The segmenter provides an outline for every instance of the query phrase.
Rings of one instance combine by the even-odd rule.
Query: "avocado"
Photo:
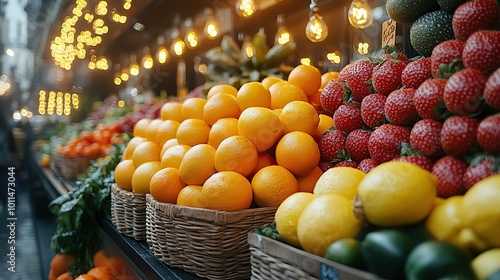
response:
[[[410,23],[416,20],[425,13],[439,9],[439,6],[436,0],[387,0],[386,5],[386,9],[387,13],[391,19],[399,23]]]
[[[365,266],[361,251],[360,243],[361,242],[353,238],[343,238],[334,242],[328,247],[324,257],[329,260],[349,266],[354,268],[361,269],[365,269]]]
[[[442,10],[439,10],[426,13],[417,19],[412,25],[410,29],[410,42],[414,49],[420,54],[425,57],[430,57],[435,46],[444,41],[454,39],[454,35],[452,27],[452,14]]]
[[[469,0],[437,0],[437,2],[441,8],[441,9],[450,13],[452,13],[462,4],[468,1]]]

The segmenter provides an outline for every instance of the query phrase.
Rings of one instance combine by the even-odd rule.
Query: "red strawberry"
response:
[[[465,155],[473,148],[477,145],[476,135],[479,122],[478,120],[471,117],[461,116],[454,116],[447,119],[443,124],[440,135],[441,139],[441,145],[445,153],[452,156],[461,157]]]
[[[390,122],[396,125],[404,126],[408,126],[413,124],[418,120],[418,115],[414,105],[413,104],[413,97],[416,90],[412,88],[396,89],[388,95],[384,108],[385,115],[387,119]]]
[[[456,70],[461,70],[463,67],[462,56],[462,52],[465,45],[464,41],[456,40],[448,40],[442,42],[435,46],[432,52],[431,59],[431,72],[433,77],[447,78],[447,76],[440,70],[441,68],[445,69],[449,66],[452,61],[454,61],[453,69],[447,69],[448,71],[456,72]],[[460,68],[455,70],[455,67]]]
[[[492,73],[500,67],[500,31],[481,30],[471,34],[465,43],[462,54],[463,62],[465,66],[477,69],[488,75]]]
[[[445,156],[436,161],[433,166],[431,171],[438,179],[437,196],[443,198],[447,198],[456,195],[462,195],[465,191],[465,186],[463,178],[468,166],[465,162],[459,159],[449,156]]]
[[[360,162],[364,159],[369,158],[370,154],[368,148],[368,143],[370,136],[372,132],[370,131],[365,131],[361,129],[356,129],[349,133],[346,138],[346,148],[347,152],[353,160]]]
[[[345,71],[341,71],[340,78],[350,90],[354,99],[360,101],[366,96],[370,94],[370,90],[371,84],[368,82],[371,78],[373,70],[376,64],[371,62],[367,60],[358,60],[350,64]]]
[[[333,116],[334,125],[336,129],[344,132],[348,133],[356,129],[361,128],[363,123],[361,116],[361,111],[359,107],[348,105],[341,105],[335,112]]]
[[[471,164],[467,169],[464,175],[464,181],[466,190],[469,190],[473,185],[479,181],[495,174],[500,173],[500,161],[498,158],[490,157],[479,157],[471,163]]]
[[[334,166],[337,167],[348,167],[357,168],[358,164],[358,162],[351,160],[344,160],[339,162]]]
[[[387,59],[382,61],[379,65],[374,68],[372,76],[372,84],[375,91],[380,94],[384,95],[388,95],[393,91],[397,89],[401,86],[401,75],[407,63],[399,60],[393,59]]]
[[[395,48],[389,47],[385,49],[386,52],[380,55],[379,58],[381,60],[393,59],[398,60],[406,64],[410,63],[410,61],[406,55],[402,53],[397,51]]]
[[[372,94],[367,96],[362,100],[361,105],[361,114],[363,122],[369,127],[373,129],[382,124],[385,123],[385,115],[384,108],[387,97],[383,95],[379,94]]]
[[[452,25],[455,38],[465,41],[471,34],[477,31],[494,27],[498,22],[500,15],[498,4],[493,0],[473,0],[460,5],[454,12],[452,20]]]
[[[399,126],[391,124],[384,124],[374,130],[369,139],[369,144],[368,148],[372,159],[379,164],[385,162],[389,161],[394,158],[400,155],[400,152],[403,142],[409,143],[410,130],[404,127]]]
[[[364,159],[358,164],[357,168],[362,171],[366,173],[367,173],[372,169],[377,166],[377,163],[372,159],[370,158],[366,158],[368,159]]]
[[[486,83],[483,93],[483,97],[487,104],[492,108],[496,110],[500,111],[500,68],[499,68],[489,77]]]
[[[444,104],[443,95],[444,90],[447,80],[440,78],[436,78],[427,80],[420,85],[417,89],[414,95],[413,99],[413,103],[418,114],[421,118],[428,119],[438,120],[442,118],[444,113],[447,111]]]
[[[432,77],[431,72],[431,57],[423,58],[411,62],[406,65],[401,75],[401,81],[403,86],[410,88],[417,88],[426,80]]]
[[[486,152],[493,154],[500,154],[500,114],[490,116],[486,118],[480,122],[477,131],[477,140],[481,148]]]
[[[319,161],[318,167],[324,172],[329,169],[334,167],[335,165],[332,163],[325,161],[321,161],[320,163]]]
[[[346,138],[345,134],[339,130],[333,129],[326,132],[323,136],[319,142],[319,147],[322,160],[330,162],[338,158],[340,150],[341,152],[345,148],[345,144]]]
[[[342,87],[339,79],[332,79],[323,89],[320,96],[320,102],[323,109],[328,113],[332,114],[336,111],[338,107],[344,103],[344,91]]]
[[[488,78],[484,73],[479,70],[472,68],[467,68],[453,74],[448,80],[445,86],[443,94],[443,99],[448,110],[456,115],[464,116],[476,114],[482,110],[482,107],[480,101],[486,82]]]
[[[415,124],[411,130],[410,135],[410,145],[412,149],[421,153],[426,156],[436,156],[442,153],[442,150],[440,136],[442,125],[440,122],[434,120],[428,119],[424,119],[419,121]]]
[[[431,160],[425,156],[421,155],[413,155],[409,156],[400,156],[393,159],[391,160],[393,161],[408,162],[419,166],[420,167],[429,171],[431,171],[433,164]]]

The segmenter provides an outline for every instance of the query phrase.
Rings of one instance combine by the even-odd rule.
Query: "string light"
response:
[[[327,58],[331,63],[335,64],[339,64],[341,61],[340,53],[339,51],[335,51],[327,54]]]
[[[149,47],[145,47],[143,50],[144,55],[143,55],[141,63],[142,63],[142,65],[145,69],[149,69],[153,68],[154,64],[154,61],[149,51]]]
[[[39,99],[38,112],[41,116],[46,114],[51,115],[55,113],[58,115],[70,115],[73,109],[78,109],[80,102],[78,93],[64,92],[66,93],[61,92],[49,91],[47,95],[47,91],[43,89],[39,91]],[[30,118],[33,114],[25,108],[22,108],[19,115]]]
[[[313,42],[320,42],[326,39],[328,35],[328,28],[326,24],[321,15],[319,15],[319,9],[318,5],[317,0],[311,0],[310,9],[310,15],[309,22],[307,23],[305,32],[308,39]]]
[[[185,22],[186,32],[184,39],[185,43],[187,47],[193,49],[197,47],[198,45],[198,36],[192,25],[193,25],[192,19],[191,18],[187,18]]]
[[[207,38],[212,39],[214,39],[218,37],[219,33],[219,29],[218,24],[214,17],[213,13],[213,9],[207,8],[205,10],[205,15],[207,16],[207,20],[205,25],[204,28],[204,34]]]
[[[131,57],[130,61],[131,61],[129,68],[129,71],[130,75],[134,76],[138,76],[140,72],[140,68],[138,62],[137,64],[137,59],[135,54],[133,54],[129,57]]]
[[[293,36],[288,31],[284,24],[284,18],[283,14],[279,14],[277,17],[277,22],[278,28],[277,32],[275,36],[275,45],[283,45],[289,42],[293,42]]]
[[[179,34],[180,32],[178,28],[176,28],[178,27],[174,28],[171,34],[173,41],[172,41],[170,49],[172,54],[178,57],[182,56],[184,54],[185,48],[185,44],[183,40],[179,38]]]
[[[257,6],[254,0],[237,0],[235,7],[236,14],[237,14],[241,17],[245,18],[249,18],[254,15],[257,10]]]
[[[353,0],[350,6],[348,13],[348,19],[351,25],[356,28],[363,29],[369,26],[373,23],[373,15],[372,10],[368,4],[366,0]]]

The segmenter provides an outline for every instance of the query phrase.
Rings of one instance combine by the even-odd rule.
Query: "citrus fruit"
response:
[[[181,122],[177,130],[176,137],[179,144],[187,145],[192,146],[199,144],[205,144],[208,142],[208,138],[210,130],[210,126],[203,120],[199,119],[187,119]]]
[[[270,109],[278,109],[283,108],[287,104],[292,101],[303,101],[307,102],[308,100],[307,96],[303,90],[293,85],[286,81],[278,82],[272,85],[269,89],[271,96],[271,102]]]
[[[114,171],[114,176],[115,182],[119,188],[126,190],[131,191],[132,191],[132,176],[135,170],[135,168],[132,160],[128,159],[130,160],[123,160],[117,164]]]
[[[133,137],[138,136],[146,138],[147,127],[152,120],[152,119],[147,118],[143,118],[143,119],[138,120],[134,126],[133,131]]]
[[[473,185],[465,194],[463,199],[461,215],[463,225],[473,230],[476,235],[492,247],[500,247],[500,218],[500,204],[498,203],[500,200],[500,173],[486,178]]]
[[[104,266],[97,266],[99,267],[94,267],[90,269],[87,273],[89,275],[94,277],[98,280],[110,280],[115,279],[115,275],[114,277],[112,270],[108,267]]]
[[[144,194],[149,193],[149,187],[150,181],[154,174],[161,169],[161,163],[158,161],[151,161],[140,165],[135,170],[132,176],[132,192],[137,193]]]
[[[251,183],[253,189],[254,197],[256,204],[262,207],[277,207],[288,197],[298,191],[298,184],[296,179],[292,173],[282,166],[276,165],[270,165],[259,170],[253,177]]]
[[[253,177],[258,171],[264,167],[271,165],[277,165],[276,160],[274,157],[269,154],[265,152],[260,152],[262,153],[258,153],[257,159],[257,163],[255,168],[251,174],[250,173],[249,178]]]
[[[275,214],[275,218],[276,228],[282,240],[287,243],[293,246],[300,248],[300,243],[297,236],[297,225],[299,218],[302,213],[303,209],[314,199],[314,195],[312,193],[302,192],[298,192],[291,195],[284,200],[279,206]]]
[[[313,136],[318,142],[323,136],[323,134],[331,128],[332,128],[334,123],[332,117],[324,114],[319,114],[319,123]]]
[[[75,278],[68,273],[70,272],[66,272],[62,274],[58,276],[57,276],[56,280],[74,280]]]
[[[206,103],[204,107],[203,114],[204,119],[209,125],[213,125],[216,121],[222,118],[239,118],[241,111],[239,108],[236,97],[233,95],[225,93],[215,93]]]
[[[460,245],[458,238],[462,228],[460,220],[460,213],[463,200],[463,196],[452,196],[435,205],[433,209],[427,218],[425,224],[427,230],[439,241],[451,242],[456,245]]]
[[[284,167],[297,176],[304,176],[308,174],[316,167],[317,167],[320,159],[320,151],[317,144],[310,134],[300,131],[293,131],[283,136],[279,141],[276,147],[276,155],[275,153],[277,164]]]
[[[204,206],[202,196],[202,186],[196,185],[186,185],[179,193],[177,199],[177,205],[199,208],[204,208]]]
[[[207,94],[207,100],[211,98],[214,95],[218,93],[224,93],[232,95],[236,97],[238,89],[233,86],[226,84],[219,84],[212,86],[209,90]]]
[[[191,147],[187,145],[182,145],[178,144],[180,145],[175,145],[167,149],[163,155],[161,159],[161,167],[164,168],[169,167],[176,168],[178,169],[183,158],[185,154]]]
[[[76,280],[97,280],[94,276],[87,274],[80,274],[79,276],[74,279]]]
[[[305,208],[300,216],[297,226],[297,235],[302,248],[306,251],[319,256],[323,257],[329,245],[342,238],[352,238],[358,233],[362,226],[362,222],[355,217],[352,208],[352,201],[343,196],[332,193],[328,193],[315,197]]]
[[[366,174],[364,172],[352,167],[334,167],[325,171],[318,180],[314,188],[313,192],[315,195],[319,195],[331,192],[344,196],[349,199],[353,199],[355,197],[359,183],[363,179]]]
[[[177,138],[173,138],[168,140],[163,144],[160,154],[161,159],[162,158],[166,150],[171,147],[177,145],[179,145]]]
[[[323,111],[323,107],[322,107],[320,98],[321,96],[322,91],[320,90],[317,91],[317,92],[313,94],[308,96],[308,103],[309,103],[314,107],[317,112],[319,112]]]
[[[50,263],[50,267],[52,271],[53,275],[58,276],[68,271],[70,266],[75,262],[75,258],[73,255],[69,254],[64,254],[56,253],[52,259]]]
[[[157,134],[159,126],[164,122],[160,119],[153,119],[148,125],[146,131],[146,138],[150,141],[156,141]]]
[[[270,92],[266,87],[259,82],[247,82],[240,87],[236,96],[237,103],[241,111],[242,111],[250,107],[264,107],[269,108],[271,100]]]
[[[500,248],[493,248],[482,253],[474,258],[471,263],[474,272],[479,280],[484,280],[497,271],[500,271]]]
[[[261,81],[262,85],[268,89],[274,84],[278,82],[281,82],[286,81],[281,78],[274,76],[267,76]]]
[[[135,148],[133,153],[132,155],[132,159],[133,163],[136,168],[142,164],[146,162],[153,161],[160,161],[160,155],[161,149],[159,145],[155,142],[147,140],[142,143],[141,143]]]
[[[222,141],[216,150],[214,160],[216,171],[234,171],[243,175],[243,176],[247,176],[252,173],[256,166],[258,158],[258,153],[253,142],[242,136],[239,135],[235,136],[230,136]]]
[[[239,135],[238,128],[238,119],[234,118],[223,118],[218,120],[211,126],[209,134],[208,143],[216,149],[219,145],[221,141],[231,136]]]
[[[161,109],[160,110],[160,118],[163,120],[173,120],[179,122],[179,123],[183,121],[182,114],[182,104],[178,102],[172,101],[171,101],[162,105]]]
[[[330,80],[338,78],[339,74],[339,72],[335,71],[328,71],[321,75],[321,84],[320,89],[322,89],[327,85]]]
[[[307,96],[311,95],[317,92],[321,85],[321,74],[319,70],[315,66],[309,65],[300,64],[291,70],[288,77],[288,82],[302,89]]]
[[[379,226],[400,226],[413,224],[422,220],[428,215],[434,204],[438,180],[436,176],[414,164],[406,162],[389,161],[381,164],[372,169],[359,183],[356,197],[354,205],[356,214],[360,219],[364,219],[373,224]]]
[[[150,181],[150,193],[156,200],[160,202],[171,203],[175,204],[177,201],[177,197],[179,193],[186,185],[180,178],[179,170],[176,168],[172,168],[169,167],[158,170],[152,177]]]
[[[294,131],[302,131],[314,136],[320,120],[318,114],[316,110],[310,103],[302,101],[292,101],[284,106],[279,116],[281,122],[283,126],[283,131],[285,134]]]
[[[208,178],[216,172],[214,161],[215,152],[216,150],[211,145],[205,144],[200,144],[192,147],[185,153],[180,165],[179,170],[181,178],[186,184],[198,185],[202,185]]]
[[[274,114],[273,111],[267,108],[259,107],[252,107],[246,109],[242,112],[238,121],[238,127],[239,135],[243,136],[250,140],[255,146],[258,152],[264,152],[275,144],[282,135],[282,126],[279,117]]]
[[[162,148],[166,141],[171,139],[176,138],[176,136],[177,130],[180,124],[179,122],[172,120],[164,120],[158,127],[155,142]]]
[[[202,188],[202,200],[205,207],[209,209],[227,211],[234,211],[248,209],[251,205],[253,196],[252,191],[252,187],[247,179],[241,174],[231,171],[223,171],[214,174],[207,179]]]
[[[319,166],[316,166],[313,170],[306,175],[302,176],[296,176],[297,181],[298,183],[299,191],[302,192],[306,192],[313,193],[314,188],[316,184],[319,179],[323,174],[323,172]]]
[[[193,97],[191,98],[187,98],[182,104],[182,117],[184,120],[187,119],[203,119],[203,109],[207,101],[205,98]]]

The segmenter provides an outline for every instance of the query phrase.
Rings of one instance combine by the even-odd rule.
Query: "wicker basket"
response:
[[[111,216],[113,225],[122,233],[139,241],[146,240],[146,198],[145,194],[140,194],[121,189],[115,183],[111,187]]]
[[[89,167],[91,161],[96,158],[92,158],[84,156],[65,156],[59,153],[54,151],[51,155],[51,162],[50,167],[57,175],[61,176],[65,179],[69,180],[73,180],[77,179],[78,175],[85,173]]]
[[[250,245],[251,259],[251,279],[256,280],[293,280],[318,279],[361,280],[378,279],[375,275],[340,264],[328,260],[291,246],[285,243],[277,241],[250,231],[248,235],[248,244]]]
[[[251,274],[250,253],[247,241],[247,235],[254,228],[268,222],[272,222],[276,211],[275,207],[254,208],[231,212],[187,207],[166,203],[161,203],[155,200],[151,195],[147,195],[148,219],[148,235],[147,240],[154,255],[167,265],[179,268],[204,278],[221,280],[226,279],[249,279]]]

